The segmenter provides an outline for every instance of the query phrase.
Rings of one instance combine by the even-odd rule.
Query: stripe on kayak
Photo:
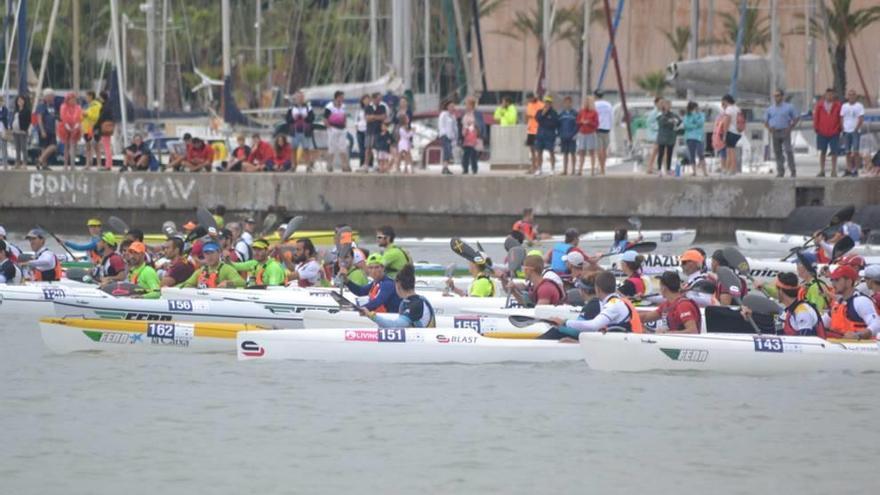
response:
[[[183,327],[192,328],[194,337],[204,337],[228,339],[234,339],[239,331],[260,330],[266,330],[265,326],[247,324],[209,323],[186,323],[164,322],[136,321],[125,320],[117,321],[82,319],[44,318],[39,321],[43,323],[58,325],[80,329],[86,336],[95,341],[100,341],[102,334],[122,332],[140,334],[147,334],[152,325],[179,325]]]

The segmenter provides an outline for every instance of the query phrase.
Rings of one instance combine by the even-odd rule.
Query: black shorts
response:
[[[741,134],[737,134],[727,131],[725,137],[725,148],[735,148],[738,142],[741,138]]]
[[[41,133],[39,139],[39,147],[44,149],[49,146],[56,145],[57,143],[56,135],[53,133],[46,133],[45,138]]]
[[[534,147],[536,140],[536,135],[534,134],[527,134],[526,145],[528,147]]]

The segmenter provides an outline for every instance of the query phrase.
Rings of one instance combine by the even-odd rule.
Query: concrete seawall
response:
[[[180,221],[192,217],[195,207],[224,204],[230,213],[257,213],[280,209],[309,216],[306,227],[327,228],[345,220],[363,231],[388,222],[407,235],[439,234],[504,234],[524,207],[534,207],[543,231],[557,231],[572,225],[584,230],[614,227],[633,214],[641,217],[646,228],[697,227],[702,238],[733,238],[733,228],[779,229],[784,218],[797,206],[854,204],[863,205],[880,203],[880,179],[774,179],[753,177],[676,179],[641,176],[612,176],[597,178],[553,177],[489,174],[475,176],[326,174],[249,174],[227,173],[193,174],[169,173],[60,172],[9,171],[0,173],[0,224],[20,231],[38,222],[62,232],[79,232],[87,215],[116,215],[136,226],[156,227],[166,219]]]

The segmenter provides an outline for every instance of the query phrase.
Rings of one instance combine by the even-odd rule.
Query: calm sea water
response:
[[[0,425],[4,425],[0,451],[0,494],[313,493],[399,494],[422,493],[714,493],[866,493],[878,487],[880,374],[813,374],[764,378],[694,374],[620,374],[591,372],[585,364],[464,366],[460,365],[367,365],[288,362],[236,362],[234,355],[52,355],[43,347],[35,322],[21,315],[0,320]]]

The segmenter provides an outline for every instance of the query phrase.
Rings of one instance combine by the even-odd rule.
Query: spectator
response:
[[[442,173],[445,175],[452,175],[449,166],[453,160],[453,143],[457,142],[458,132],[457,124],[455,116],[455,105],[451,100],[447,100],[442,106],[442,110],[438,118],[438,132],[441,142],[443,166]]]
[[[102,105],[96,125],[100,136],[101,144],[104,154],[105,170],[112,170],[112,137],[115,130],[115,124],[112,110],[112,106],[109,101],[109,93],[103,90],[100,94],[100,100]],[[100,162],[100,156],[96,151],[96,162]]]
[[[704,143],[705,139],[705,114],[698,109],[698,104],[691,100],[686,107],[687,112],[683,120],[684,134],[688,150],[688,154],[689,160],[693,168],[693,176],[697,176],[698,165],[703,172],[703,176],[707,176],[705,157],[705,147]]]
[[[139,170],[148,170],[151,155],[149,150],[140,134],[135,134],[132,140],[132,144],[128,146],[125,150],[124,162],[121,171],[126,171],[130,169]]]
[[[15,168],[20,168],[25,167],[28,159],[27,152],[27,145],[31,120],[31,108],[27,97],[23,95],[19,95],[16,99],[15,107],[11,124],[12,132],[16,155],[15,162]]]
[[[376,157],[378,161],[378,171],[381,173],[385,173],[389,171],[391,166],[391,155],[390,150],[392,145],[393,137],[389,128],[388,122],[381,122],[381,130],[375,141],[375,147]]]
[[[251,148],[245,144],[246,142],[244,134],[239,134],[236,139],[237,145],[231,155],[231,159],[226,169],[228,171],[242,171],[242,165],[247,162],[248,158],[251,154]]]
[[[412,113],[409,107],[409,100],[405,97],[400,97],[398,101],[398,107],[394,115],[393,121],[392,136],[396,141],[399,137],[400,124],[405,117],[409,123],[412,121]],[[399,159],[400,161],[399,151],[397,146],[392,145],[391,148],[392,162],[395,169],[399,171]]]
[[[658,128],[657,137],[657,166],[659,175],[662,177],[664,174],[662,163],[665,158],[665,167],[667,175],[671,173],[671,163],[673,158],[677,136],[676,129],[681,124],[681,120],[678,115],[671,111],[671,104],[669,100],[665,99],[661,99],[660,104],[660,113],[657,118],[657,124]]]
[[[833,89],[827,88],[823,98],[815,105],[813,113],[813,123],[817,141],[817,147],[820,153],[820,171],[817,177],[825,177],[825,166],[826,154],[830,149],[832,169],[830,177],[837,177],[837,156],[839,148],[839,135],[842,127],[841,116],[841,104],[837,100]]]
[[[560,149],[563,156],[563,171],[562,175],[567,175],[568,171],[569,161],[571,164],[572,175],[574,175],[576,145],[575,140],[578,132],[577,117],[577,113],[573,108],[572,99],[570,96],[566,96],[563,101],[563,109],[559,114],[559,127]]]
[[[183,163],[187,158],[190,155],[193,143],[193,139],[190,133],[185,133],[182,139],[183,141],[182,146],[178,143],[170,154],[169,163],[169,167],[176,171],[182,170]]]
[[[774,95],[774,104],[769,107],[766,112],[765,127],[771,136],[777,168],[777,177],[784,177],[785,169],[784,164],[787,157],[791,177],[796,177],[796,169],[791,141],[791,131],[797,124],[799,119],[793,107],[790,103],[783,100],[784,94],[782,90],[775,90]]]
[[[74,92],[68,92],[60,108],[60,122],[58,126],[58,134],[61,139],[64,150],[63,155],[63,166],[65,171],[69,170],[76,163],[77,145],[81,137],[82,129],[82,120],[83,114],[82,109],[78,103]]]
[[[36,111],[37,117],[36,122],[39,133],[39,147],[41,151],[38,160],[37,169],[48,170],[48,162],[55,154],[57,149],[56,130],[57,117],[59,112],[55,102],[55,96],[54,92],[51,88],[47,88],[44,92],[44,97],[42,102],[38,104]]]
[[[273,157],[266,162],[266,170],[278,172],[291,170],[295,172],[296,167],[294,164],[292,169],[291,164],[296,162],[294,155],[294,151],[291,145],[287,142],[287,138],[282,134],[277,134],[274,140]]]
[[[527,101],[525,111],[525,116],[527,127],[527,131],[526,146],[530,149],[531,166],[527,174],[535,173],[535,170],[539,168],[540,157],[541,153],[536,147],[536,143],[538,128],[537,114],[544,108],[544,104],[541,103],[534,93],[529,92],[526,96]]]
[[[243,172],[254,172],[265,171],[268,163],[273,162],[275,157],[273,147],[267,142],[262,140],[258,132],[252,136],[252,148],[247,159],[242,165]]]
[[[658,128],[658,124],[657,120],[661,112],[660,107],[662,99],[661,97],[655,97],[653,107],[646,115],[646,130],[645,139],[651,151],[647,162],[646,163],[646,169],[648,174],[653,174],[653,164],[658,152],[657,138]]]
[[[401,118],[401,122],[398,131],[398,137],[397,146],[400,162],[404,163],[403,170],[403,174],[412,173],[412,156],[411,152],[414,133],[409,118],[404,114]]]
[[[843,149],[846,154],[846,169],[843,174],[844,177],[848,176],[857,177],[860,159],[860,134],[864,119],[865,111],[863,105],[857,101],[857,95],[854,89],[847,90],[847,101],[841,106],[840,115],[842,118],[843,142]]]
[[[559,124],[559,115],[553,107],[553,101],[552,96],[548,95],[544,97],[544,107],[539,111],[535,117],[538,123],[538,129],[535,141],[535,148],[538,153],[537,159],[533,173],[537,176],[542,174],[543,151],[548,151],[550,154],[550,173],[552,176],[555,171],[555,155],[554,153]]]
[[[341,91],[335,91],[333,102],[328,102],[324,110],[324,120],[326,124],[328,155],[326,168],[328,172],[332,172],[336,159],[339,159],[341,168],[345,172],[351,172],[348,154],[348,141],[346,127],[346,113],[344,103],[344,93]]]
[[[600,175],[605,175],[605,167],[610,140],[609,138],[613,120],[613,108],[609,102],[604,99],[604,93],[596,90],[595,95],[597,99],[595,105],[599,123],[597,131],[597,154],[599,165]]]
[[[366,158],[367,164],[366,168],[362,163],[361,171],[367,172],[369,167],[375,166],[373,154],[377,139],[382,130],[382,124],[386,119],[388,115],[388,109],[381,100],[381,94],[377,92],[372,94],[372,100],[365,108],[366,131],[365,140]]]
[[[465,110],[461,120],[462,165],[463,169],[463,174],[468,174],[470,169],[476,175],[478,168],[478,151],[480,138],[483,134],[480,124],[482,123],[482,117],[476,109],[476,97],[470,96],[465,99]]]
[[[598,147],[597,131],[599,123],[598,113],[595,106],[595,101],[593,97],[587,96],[584,100],[583,105],[577,117],[578,130],[577,145],[579,160],[578,171],[577,175],[582,175],[586,153],[589,153],[591,165],[591,176],[594,176],[596,172],[596,151]],[[604,169],[600,173],[604,174]]]
[[[370,103],[370,99],[369,95],[362,95],[360,99],[360,107],[357,113],[355,127],[359,153],[358,157],[361,168],[365,167],[367,154],[366,143],[367,126],[366,113],[366,108]]]
[[[8,148],[8,140],[11,136],[10,125],[10,115],[8,107],[5,105],[0,105],[0,161],[4,170],[8,168],[8,156],[7,152]]]
[[[516,125],[517,121],[517,111],[515,106],[513,106],[510,98],[506,96],[501,98],[501,105],[494,111],[494,120],[502,127],[506,127]]]
[[[94,91],[86,91],[86,98],[87,107],[83,113],[82,124],[83,137],[85,142],[85,169],[90,170],[94,159],[95,166],[97,169],[100,154],[98,142],[100,138],[95,133],[98,120],[103,106],[101,102]]]
[[[722,105],[724,118],[723,125],[726,154],[723,172],[729,175],[735,175],[737,172],[737,155],[736,146],[742,136],[744,129],[744,119],[738,106],[736,106],[734,98],[731,95],[727,94],[722,97]]]
[[[305,96],[302,91],[298,91],[295,95],[294,103],[288,111],[286,115],[286,119],[288,126],[288,131],[291,136],[292,158],[292,171],[295,172],[298,166],[299,156],[299,150],[302,150],[302,158],[306,162],[307,172],[311,172],[313,168],[313,151],[315,147],[313,135],[313,124],[315,117],[314,112],[310,104],[305,100]]]
[[[205,171],[210,172],[213,164],[214,156],[214,152],[213,148],[200,138],[192,138],[192,145],[188,150],[185,159],[181,164],[181,168],[185,168],[191,172]]]

